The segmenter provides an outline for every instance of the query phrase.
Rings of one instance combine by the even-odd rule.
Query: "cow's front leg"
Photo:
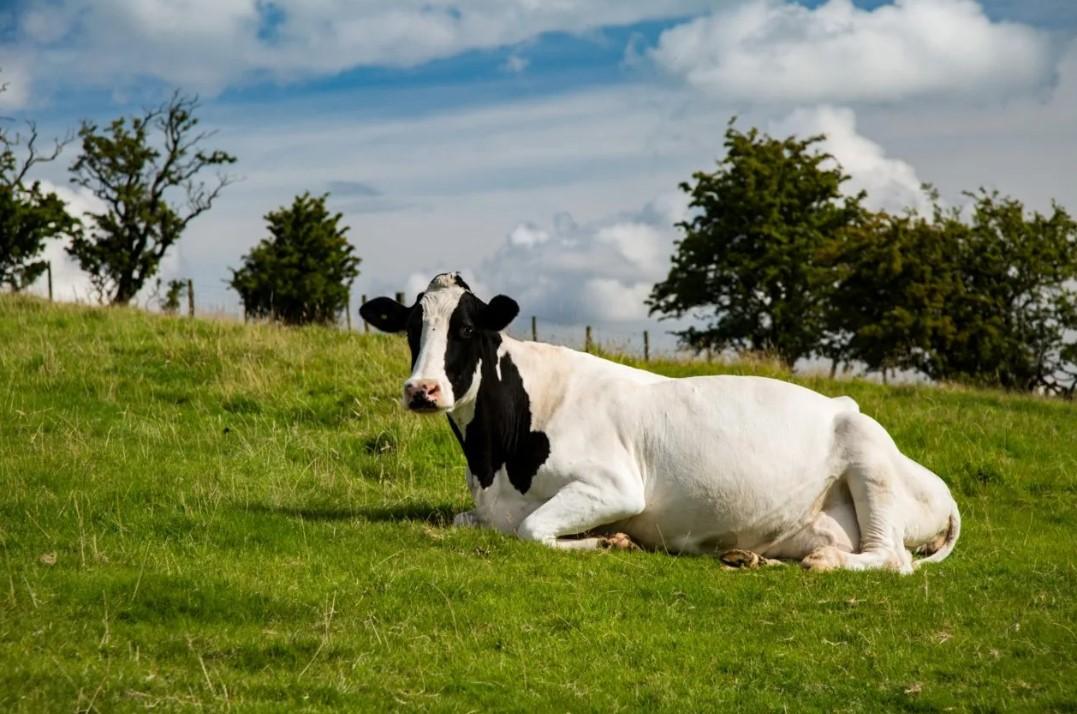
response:
[[[608,547],[609,538],[599,537],[571,538],[565,536],[574,536],[637,515],[643,511],[645,505],[641,489],[637,486],[610,480],[596,483],[576,481],[568,484],[524,519],[517,529],[518,536],[525,540],[537,541],[551,547],[567,549],[596,549]]]
[[[453,527],[461,527],[478,528],[485,525],[475,509],[456,514],[453,519],[452,523]]]

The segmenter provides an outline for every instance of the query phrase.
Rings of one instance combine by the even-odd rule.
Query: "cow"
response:
[[[403,405],[414,413],[445,414],[465,456],[474,509],[456,515],[454,525],[487,527],[556,548],[579,549],[638,546],[675,553],[720,555],[731,551],[771,561],[795,560],[808,569],[890,569],[908,575],[920,564],[941,561],[952,551],[960,533],[960,512],[945,483],[934,473],[902,454],[885,429],[847,397],[831,398],[801,386],[770,378],[718,375],[672,379],[560,346],[514,339],[504,332],[519,311],[516,301],[501,294],[484,303],[457,273],[438,274],[411,307],[381,296],[360,307],[362,317],[381,331],[406,334],[411,356],[411,374],[403,384]],[[914,561],[910,549],[926,556]]]

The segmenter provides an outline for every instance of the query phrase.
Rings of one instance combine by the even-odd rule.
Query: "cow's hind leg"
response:
[[[840,478],[832,486],[823,501],[822,508],[809,523],[799,531],[765,550],[768,557],[801,561],[804,566],[822,570],[841,567],[842,554],[855,552],[859,548],[860,536],[855,506],[852,495],[845,480]],[[820,554],[809,560],[806,556]]]
[[[859,530],[859,546],[856,552],[845,552],[833,545],[816,548],[802,560],[802,566],[815,570],[841,568],[854,570],[893,569],[903,573],[911,573],[913,568],[911,555],[904,545],[904,525],[901,512],[900,452],[884,429],[869,417],[859,414],[840,415],[836,424],[837,436],[847,463],[844,479],[852,498]]]

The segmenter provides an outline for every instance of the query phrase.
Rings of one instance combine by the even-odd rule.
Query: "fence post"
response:
[[[592,329],[590,325],[587,325],[585,331],[585,344],[584,348],[586,352],[590,352],[592,348]]]
[[[51,260],[46,263],[47,278],[48,294],[48,298],[51,303],[53,300],[53,284],[52,273]]]
[[[398,303],[403,304],[405,299],[404,296],[404,292],[396,292],[395,298]]]
[[[193,286],[193,280],[189,278],[187,281],[188,313],[190,318],[193,318],[195,314],[195,300]]]
[[[643,330],[643,339],[644,359],[645,363],[649,361],[649,334],[647,330]]]
[[[364,329],[364,333],[369,333],[369,325],[364,318],[363,323]],[[361,295],[362,304],[364,304],[367,302],[367,298],[366,294]]]
[[[531,329],[532,341],[537,341],[537,320],[536,316],[531,316]]]
[[[348,332],[351,332],[352,326],[351,327],[350,306],[350,292],[346,303],[345,313],[346,317],[346,328]]]

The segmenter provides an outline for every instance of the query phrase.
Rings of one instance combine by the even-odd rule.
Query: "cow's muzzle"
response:
[[[423,413],[440,411],[446,409],[440,387],[437,380],[419,379],[406,382],[404,386],[404,404],[411,411]]]

